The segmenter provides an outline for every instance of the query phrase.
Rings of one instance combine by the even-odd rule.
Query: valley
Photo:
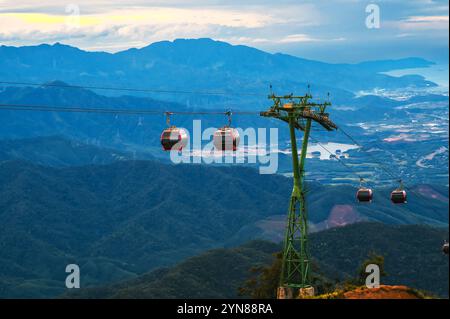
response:
[[[62,285],[65,277],[64,266],[70,263],[79,264],[84,274],[83,286],[97,285],[133,277],[155,268],[169,266],[210,248],[235,246],[257,238],[278,242],[282,240],[288,195],[292,187],[290,179],[276,175],[261,175],[254,168],[234,167],[206,167],[202,165],[177,165],[163,164],[156,161],[121,161],[105,165],[72,166],[63,168],[46,167],[23,161],[6,160],[0,163],[0,217],[3,223],[0,229],[1,291],[23,297],[51,296],[58,285]],[[389,189],[380,189],[380,198],[371,205],[357,204],[354,198],[356,189],[350,186],[330,186],[314,184],[307,184],[311,227],[314,232],[363,221],[376,221],[391,225],[408,224],[425,224],[441,227],[448,227],[448,188],[425,185],[415,186],[428,200],[411,199],[407,206],[396,207],[390,203],[388,197]],[[17,242],[23,243],[17,249]]]

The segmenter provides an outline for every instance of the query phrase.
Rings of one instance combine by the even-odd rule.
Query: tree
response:
[[[244,283],[243,287],[239,288],[239,294],[242,296],[257,299],[275,299],[281,273],[282,253],[280,252],[274,255],[276,257],[271,265],[266,267],[255,267],[251,269],[253,276]],[[321,294],[334,291],[336,283],[330,280],[325,276],[320,273],[319,267],[314,260],[311,264],[312,269],[311,276],[311,282],[315,289],[317,294]]]
[[[258,267],[254,267],[250,270],[253,276],[245,282],[243,287],[239,288],[239,294],[242,296],[249,297],[255,299],[276,299],[276,291],[279,283],[279,279],[281,271],[282,253],[281,252],[274,254],[275,258],[271,266],[264,267],[260,266]]]

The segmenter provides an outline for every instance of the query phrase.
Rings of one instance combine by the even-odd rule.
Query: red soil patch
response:
[[[417,187],[418,192],[420,192],[423,196],[438,200],[442,202],[448,202],[449,200],[449,199],[440,194],[430,187],[431,186],[425,185],[421,185]]]
[[[355,223],[361,221],[361,218],[358,212],[350,205],[335,205],[331,211],[327,220],[327,224],[328,228],[345,226],[346,225]]]
[[[344,293],[344,299],[420,299],[411,289],[405,286],[388,286],[382,285],[378,288],[368,288],[364,287],[360,288],[350,291]]]

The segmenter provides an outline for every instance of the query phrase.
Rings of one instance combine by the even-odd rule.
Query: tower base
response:
[[[293,299],[294,297],[294,289],[289,287],[278,287],[277,292],[277,299]],[[311,286],[307,287],[298,289],[298,293],[297,298],[301,299],[304,298],[312,297],[315,295],[315,291],[314,287]]]
[[[278,287],[277,292],[277,299],[293,299],[293,289],[288,287]]]
[[[315,295],[315,291],[314,287],[310,286],[309,287],[301,288],[299,290],[298,298],[302,299],[303,298],[313,297]]]

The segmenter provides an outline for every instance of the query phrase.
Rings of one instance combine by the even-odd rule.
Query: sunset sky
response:
[[[283,52],[309,58],[333,62],[354,62],[371,59],[390,58],[417,56],[448,63],[448,16],[449,10],[448,1],[437,0],[381,1],[342,0],[312,1],[286,0],[275,1],[259,0],[235,1],[210,0],[122,1],[87,0],[71,1],[43,0],[38,1],[24,0],[0,0],[0,44],[17,46],[59,42],[76,46],[88,50],[100,50],[114,52],[133,47],[143,47],[153,42],[181,38],[194,38],[207,37],[236,44],[244,44],[272,52]],[[366,28],[366,8],[372,2],[380,7],[380,28]]]

